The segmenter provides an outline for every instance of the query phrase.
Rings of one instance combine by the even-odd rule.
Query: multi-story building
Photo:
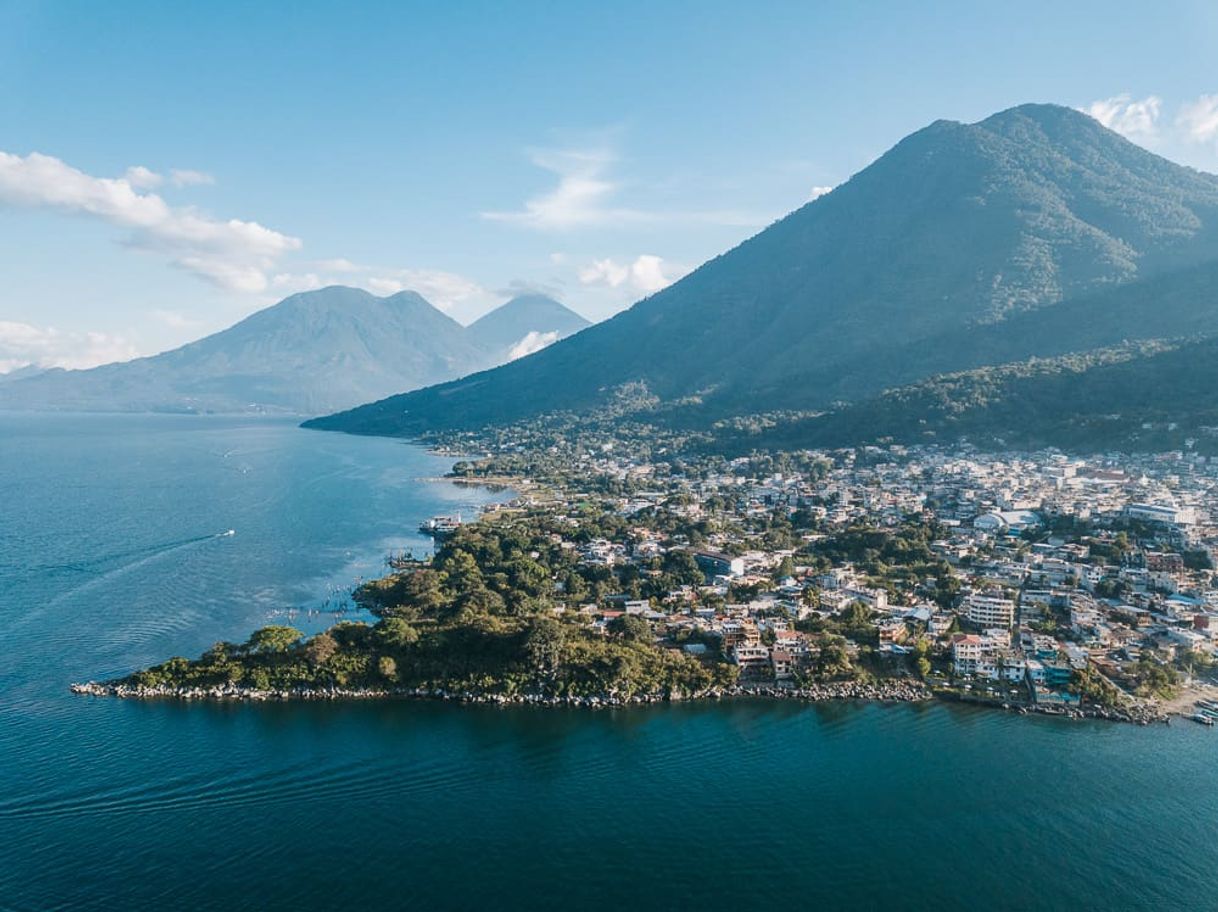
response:
[[[965,604],[968,620],[981,627],[1012,627],[1015,617],[1015,603],[1010,599],[1000,596],[974,593],[966,597]]]

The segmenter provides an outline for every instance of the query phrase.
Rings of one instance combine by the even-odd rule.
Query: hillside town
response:
[[[850,677],[911,676],[944,693],[1045,712],[1073,713],[1085,702],[1155,715],[1189,683],[1206,681],[1218,648],[1218,594],[1212,569],[1218,530],[1209,509],[1218,481],[1218,460],[1183,453],[1082,459],[1051,452],[1000,456],[964,449],[881,447],[799,454],[797,458],[750,457],[694,463],[632,457],[620,445],[552,451],[550,466],[565,465],[564,485],[533,490],[527,503],[548,512],[566,531],[555,535],[593,579],[598,571],[608,583],[586,593],[557,590],[556,611],[579,611],[597,629],[609,631],[625,616],[647,621],[661,646],[734,664],[742,684],[781,688]],[[1216,718],[1206,701],[1175,701],[1177,710],[1208,725]],[[457,466],[466,476],[505,465],[501,456]],[[691,556],[698,573],[681,572]]]

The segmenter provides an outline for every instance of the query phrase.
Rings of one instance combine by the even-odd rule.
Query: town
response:
[[[1204,682],[1214,665],[1218,636],[1218,591],[1212,584],[1218,529],[1207,509],[1218,483],[1218,460],[1188,453],[1074,458],[1059,453],[989,454],[965,448],[870,447],[833,452],[704,460],[637,458],[617,442],[552,447],[537,473],[557,481],[502,509],[542,509],[557,520],[562,548],[572,551],[587,578],[609,581],[590,593],[557,590],[555,611],[576,611],[605,633],[630,616],[647,623],[661,646],[733,664],[741,684],[798,688],[812,681],[911,674],[943,694],[1048,712],[1073,712],[1085,701],[1141,715],[1160,715],[1167,705],[1205,725],[1218,718],[1214,706],[1185,684]],[[520,469],[511,454],[529,451],[527,445],[509,442],[487,460],[457,464],[457,476]],[[607,522],[590,510],[593,503],[617,521]]]
[[[455,460],[449,478],[459,485],[502,485],[512,499],[490,505],[475,522],[439,516],[419,529],[435,539],[433,555],[391,554],[388,575],[357,586],[352,601],[366,619],[346,619],[310,638],[291,626],[264,627],[242,644],[219,642],[196,661],[176,658],[117,681],[76,685],[77,692],[139,697],[294,699],[397,696],[595,706],[733,695],[812,700],[952,700],[1029,713],[1148,722],[1183,717],[1208,726],[1218,721],[1218,591],[1213,570],[1218,529],[1208,509],[1218,485],[1218,459],[1193,452],[1080,458],[1056,452],[994,453],[971,448],[881,446],[726,456],[675,445],[649,430],[652,447],[632,445],[631,433],[618,425],[609,433],[554,434],[550,428],[518,428],[498,439],[480,441],[490,453]],[[471,440],[434,441],[453,455]]]

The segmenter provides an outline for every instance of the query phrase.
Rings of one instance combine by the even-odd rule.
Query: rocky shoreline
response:
[[[76,683],[69,686],[72,694],[138,700],[168,700],[218,702],[282,702],[411,699],[505,706],[518,705],[593,708],[623,707],[674,702],[709,701],[748,698],[791,700],[811,703],[841,701],[907,703],[937,700],[968,703],[1025,715],[1036,714],[1078,719],[1094,719],[1144,725],[1170,721],[1169,714],[1150,706],[1127,709],[1033,705],[972,699],[951,692],[935,691],[915,680],[895,680],[869,684],[846,682],[816,684],[803,687],[782,687],[770,685],[739,685],[693,693],[661,693],[626,695],[609,693],[585,696],[558,696],[535,693],[501,694],[439,688],[323,688],[307,687],[263,690],[233,685],[144,687],[119,681]]]
[[[967,696],[947,691],[939,691],[935,696],[946,701],[968,703],[1025,715],[1046,715],[1074,719],[1093,719],[1143,725],[1154,723],[1169,723],[1171,715],[1154,706],[1141,706],[1123,709],[1097,706],[1066,706],[1055,704],[1035,704],[1000,702]]]
[[[80,695],[125,699],[230,702],[272,702],[394,699],[423,699],[452,701],[471,704],[564,706],[593,708],[753,697],[820,702],[843,700],[878,702],[915,702],[933,699],[935,695],[918,681],[895,681],[867,684],[849,682],[820,684],[799,688],[741,685],[692,693],[663,693],[624,695],[610,693],[586,696],[555,696],[536,693],[500,694],[438,688],[296,688],[263,690],[233,685],[144,687],[119,681],[77,683],[70,685],[71,692]]]

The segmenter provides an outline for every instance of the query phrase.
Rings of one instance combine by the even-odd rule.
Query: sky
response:
[[[597,321],[656,291],[856,173],[909,133],[941,118],[972,122],[1022,102],[1056,102],[1084,110],[1149,149],[1199,169],[1218,173],[1218,3],[1210,2],[833,3],[587,2],[322,3],[0,2],[0,371],[31,363],[80,367],[163,351],[220,329],[292,293],[330,284],[358,285],[381,295],[412,288],[464,324],[524,290],[547,293]]]

